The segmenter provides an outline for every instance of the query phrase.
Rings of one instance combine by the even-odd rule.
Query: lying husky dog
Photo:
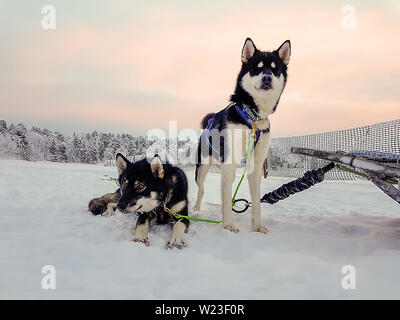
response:
[[[236,130],[240,133],[240,138],[246,137],[249,129],[256,130],[258,139],[253,152],[253,166],[252,171],[248,173],[248,178],[252,204],[252,231],[267,233],[268,229],[261,225],[260,192],[261,170],[268,151],[270,137],[268,116],[276,110],[287,79],[287,67],[290,59],[291,49],[290,41],[285,41],[277,50],[270,52],[259,51],[251,39],[247,38],[244,44],[241,57],[242,67],[237,79],[235,92],[231,97],[229,106],[217,113],[208,114],[202,121],[202,128],[206,129],[201,136],[198,148],[195,180],[198,186],[198,195],[194,210],[199,210],[204,191],[204,181],[208,171],[212,165],[213,158],[220,164],[222,179],[222,208],[224,228],[234,232],[240,231],[234,225],[232,214],[232,186],[235,179],[236,163],[230,160],[239,149],[242,157],[247,146],[242,139],[238,142]],[[214,139],[209,135],[212,130],[220,134],[219,139]],[[229,139],[233,142],[225,144]]]
[[[99,198],[91,200],[89,204],[89,210],[94,214],[101,214],[112,215],[117,207],[123,213],[135,213],[139,215],[136,226],[135,235],[133,241],[138,242],[142,242],[149,246],[148,233],[151,223],[165,224],[169,223],[173,223],[173,232],[172,236],[167,244],[168,248],[176,247],[181,248],[185,245],[183,236],[189,225],[189,220],[183,218],[177,219],[169,213],[164,210],[164,206],[176,214],[188,216],[188,201],[187,197],[188,187],[187,179],[185,174],[182,170],[167,163],[162,163],[158,155],[153,158],[151,162],[145,159],[132,163],[126,159],[123,155],[118,154],[116,158],[116,166],[118,171],[120,188],[115,193],[107,194]]]

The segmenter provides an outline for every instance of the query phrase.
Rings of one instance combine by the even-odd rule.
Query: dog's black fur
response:
[[[230,101],[241,105],[245,104],[249,106],[255,114],[259,114],[259,108],[254,101],[253,97],[247,92],[243,88],[241,84],[242,79],[245,74],[249,72],[251,76],[255,76],[262,72],[266,75],[274,74],[277,78],[278,77],[283,74],[284,78],[284,88],[287,80],[287,65],[283,62],[278,53],[281,48],[284,44],[283,44],[276,50],[271,52],[265,51],[259,51],[257,48],[253,56],[247,63],[243,63],[240,71],[237,78],[235,91],[233,95],[230,97]],[[279,98],[272,111],[275,112],[279,102]],[[258,69],[257,65],[262,61],[263,63],[263,67]],[[272,68],[270,67],[272,62],[274,62],[276,67]],[[231,121],[235,122],[238,118],[234,116]],[[286,42],[291,42],[287,40]],[[240,117],[241,123],[242,121]]]
[[[277,78],[282,74],[284,78],[284,87],[285,87],[288,75],[287,74],[287,65],[280,59],[278,52],[284,44],[282,44],[277,50],[270,52],[256,50],[252,58],[248,62],[243,63],[240,71],[237,77],[235,91],[230,97],[230,101],[239,105],[245,104],[250,107],[255,114],[259,116],[259,108],[250,94],[244,90],[241,84],[244,75],[249,72],[251,76],[256,76],[262,72],[266,75],[274,74]],[[234,108],[226,108],[226,117],[219,129],[221,130],[225,128],[227,122],[236,123],[244,123],[243,120]],[[206,129],[209,119],[215,116],[215,113],[209,113],[201,120],[201,129]],[[273,108],[273,112],[275,112],[279,103],[279,98]],[[262,60],[264,67],[259,69],[257,66]],[[273,61],[276,67],[272,69],[270,66]],[[246,41],[250,39],[247,37]],[[286,41],[290,44],[290,41]]]
[[[181,248],[186,244],[182,241],[183,233],[178,227],[175,235],[175,226],[183,222],[186,231],[189,226],[189,220],[183,218],[177,219],[169,213],[164,210],[164,206],[183,216],[188,216],[188,184],[186,176],[183,170],[168,163],[163,164],[157,154],[151,163],[146,159],[141,160],[134,163],[129,162],[123,155],[117,154],[117,167],[120,174],[119,180],[121,196],[116,207],[123,213],[136,212],[139,216],[136,226],[136,234],[139,228],[147,230],[153,220],[159,224],[165,224],[171,222],[174,224],[174,231],[171,239],[167,244],[167,248],[176,247]],[[141,234],[137,237],[135,236],[134,241],[142,242],[148,245],[148,237]]]
[[[194,211],[199,211],[204,192],[204,184],[207,173],[212,166],[217,163],[221,169],[221,194],[223,221],[224,228],[234,232],[240,231],[234,224],[232,213],[231,191],[234,180],[236,167],[240,163],[235,163],[234,155],[242,153],[242,157],[247,154],[246,146],[241,139],[235,139],[234,132],[251,137],[249,133],[250,126],[256,130],[258,136],[257,144],[253,144],[254,149],[253,156],[253,172],[248,177],[250,191],[252,202],[252,230],[256,232],[268,233],[268,229],[261,225],[261,211],[259,203],[260,183],[258,174],[261,170],[263,163],[268,151],[270,135],[270,124],[268,116],[276,111],[282,93],[285,87],[287,79],[287,67],[290,60],[291,50],[290,40],[286,40],[276,51],[259,51],[251,39],[247,38],[242,49],[241,57],[242,65],[236,80],[235,92],[231,95],[229,105],[217,113],[211,113],[205,116],[201,122],[201,127],[208,130],[200,137],[197,152],[195,179],[198,187],[197,201],[194,206]],[[251,122],[241,116],[242,112],[246,113]]]
[[[164,211],[164,206],[170,209],[174,208],[175,205],[180,204],[175,213],[188,217],[188,185],[187,178],[183,170],[168,163],[162,163],[159,160],[156,165],[145,159],[132,163],[121,154],[117,154],[117,166],[119,173],[119,182],[120,188],[113,193],[107,194],[99,198],[92,199],[89,204],[89,210],[96,215],[106,213],[109,204],[115,204],[114,209],[117,208],[123,213],[135,213],[139,215],[136,225],[136,231],[139,226],[149,223],[165,224],[169,223],[176,224],[178,221],[184,224],[187,232],[190,223],[188,219],[177,219],[169,213]],[[148,246],[148,240],[147,239],[133,240],[143,242]],[[181,245],[168,243],[168,248],[173,246],[181,247]],[[147,205],[141,206],[137,204],[142,202]],[[149,199],[147,204],[145,199]],[[159,158],[156,154],[155,158]]]
[[[255,115],[260,115],[259,107],[255,102],[253,98],[242,86],[242,78],[248,73],[253,77],[262,73],[266,76],[271,75],[278,77],[283,76],[284,81],[282,91],[283,91],[287,81],[287,66],[282,60],[279,55],[279,51],[284,45],[288,43],[290,48],[290,41],[287,40],[277,49],[273,51],[261,51],[256,48],[254,54],[247,62],[243,62],[241,69],[237,77],[235,91],[230,98],[230,102],[239,106],[246,105],[252,110]],[[229,106],[217,113],[209,113],[203,118],[200,124],[202,129],[206,129],[208,124],[209,119],[214,118],[213,124],[212,128],[221,131],[227,128],[228,123],[237,124],[245,124],[242,118],[238,113],[234,106]],[[197,153],[197,159],[195,175],[195,179],[197,180],[198,169],[200,165],[203,150],[201,150],[201,145],[199,142]],[[221,137],[219,149],[220,151],[221,162],[224,162],[224,153],[225,155],[223,137]],[[272,112],[275,112],[279,103],[280,96],[273,107]],[[212,155],[212,150],[211,147],[207,150],[208,154],[203,154],[203,156]],[[260,62],[263,62],[263,67],[259,68],[258,66]],[[275,64],[275,68],[270,67],[273,62]],[[245,42],[252,41],[249,37]],[[264,89],[274,89],[270,86]],[[210,138],[210,143],[214,143],[213,142]]]
[[[155,176],[147,159],[143,159],[134,163],[130,163],[127,159],[120,154],[116,157],[121,157],[127,162],[127,168],[123,171],[119,177],[119,181],[121,188],[121,196],[118,202],[117,206],[120,211],[124,213],[127,207],[135,205],[140,198],[147,197],[151,197],[152,191],[157,193],[156,201],[162,206],[164,205],[168,208],[172,208],[176,204],[182,201],[186,201],[186,205],[178,213],[182,215],[188,215],[187,195],[188,191],[188,185],[187,178],[183,170],[168,163],[163,164],[164,175],[162,178]],[[163,217],[158,216],[157,222],[165,224],[176,219],[169,215],[162,214]],[[153,213],[154,209],[160,215],[159,209],[160,205],[152,210],[145,212],[139,210],[136,212],[140,213],[141,221],[146,217],[150,217],[149,213]],[[140,192],[135,188],[135,184],[146,186],[145,190]],[[187,227],[189,224],[189,220],[183,219]],[[124,183],[128,181],[126,185]]]

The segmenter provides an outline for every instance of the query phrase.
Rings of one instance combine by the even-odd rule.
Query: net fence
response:
[[[269,173],[271,176],[290,177],[301,177],[306,171],[319,168],[327,164],[327,161],[298,155],[290,154],[291,147],[300,147],[328,151],[342,151],[349,152],[362,150],[367,151],[390,152],[388,153],[400,154],[400,119],[396,120],[342,130],[316,134],[291,137],[277,138],[272,138],[268,155],[268,161]],[[352,174],[335,168],[325,175],[325,179],[338,180],[354,180],[359,178]]]

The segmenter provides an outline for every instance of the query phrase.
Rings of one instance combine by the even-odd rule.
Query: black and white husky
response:
[[[141,242],[148,246],[149,245],[148,236],[149,228],[152,223],[163,224],[173,224],[173,230],[172,235],[167,244],[167,248],[175,247],[180,248],[185,246],[183,236],[189,225],[189,220],[182,218],[177,218],[165,210],[166,207],[176,214],[183,216],[188,216],[188,185],[185,173],[180,168],[175,167],[168,163],[162,163],[158,154],[152,159],[145,159],[132,163],[121,154],[117,154],[116,159],[116,165],[119,177],[119,182],[120,188],[113,193],[107,194],[101,197],[91,200],[89,204],[89,210],[96,215],[113,215],[116,209],[123,213],[137,213],[138,217],[133,241],[137,242]]]
[[[202,121],[202,127],[205,131],[200,138],[197,156],[196,173],[196,182],[198,186],[198,195],[194,210],[199,211],[204,191],[204,180],[215,159],[220,166],[222,178],[222,211],[224,228],[234,232],[239,231],[234,223],[232,215],[232,187],[235,177],[237,163],[233,159],[239,150],[241,156],[245,155],[247,144],[244,139],[251,128],[257,128],[257,140],[252,157],[252,170],[248,172],[248,176],[252,205],[252,231],[267,233],[268,229],[261,224],[260,195],[261,170],[268,151],[270,137],[268,116],[276,110],[287,79],[287,67],[290,59],[291,49],[290,41],[285,41],[277,50],[270,52],[259,51],[251,39],[247,38],[244,44],[241,57],[242,67],[238,76],[235,92],[230,99],[230,104],[224,109],[217,113],[208,114]],[[215,139],[210,135],[210,131],[220,133],[219,138]]]

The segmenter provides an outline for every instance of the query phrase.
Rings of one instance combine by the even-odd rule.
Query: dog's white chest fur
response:
[[[240,164],[249,149],[250,135],[254,132],[245,125],[243,124],[238,124],[230,123],[227,127],[230,136],[228,140],[231,147],[226,150],[226,159],[229,164],[231,159],[233,163]],[[265,144],[268,144],[269,138],[269,133],[264,133],[260,132],[260,137],[255,147],[255,149],[265,149]],[[269,128],[270,124],[268,119],[264,119],[257,122],[257,129],[264,130]],[[255,150],[254,150],[253,154],[256,154]],[[268,135],[268,139],[264,139],[267,137]]]

